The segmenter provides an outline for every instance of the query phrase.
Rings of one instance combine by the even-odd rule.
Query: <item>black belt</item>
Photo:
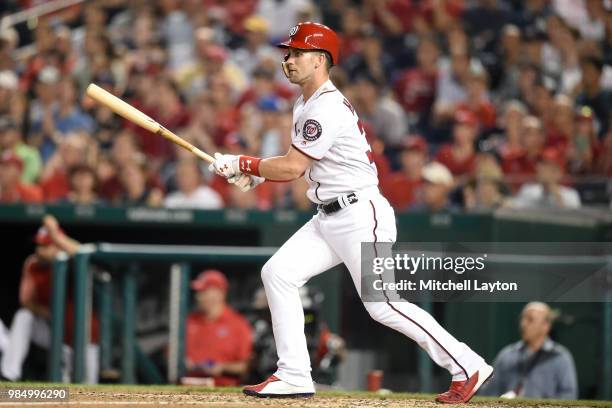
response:
[[[323,211],[323,213],[327,215],[332,214],[346,207],[347,206],[358,202],[358,196],[354,193],[350,193],[335,200],[329,203],[325,204],[319,204],[316,209]]]

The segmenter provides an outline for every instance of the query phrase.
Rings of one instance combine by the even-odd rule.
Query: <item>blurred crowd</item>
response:
[[[286,153],[290,143],[292,105],[299,91],[284,78],[280,66],[283,54],[273,45],[288,36],[289,29],[299,21],[320,21],[338,32],[342,41],[339,65],[332,69],[332,80],[351,102],[362,119],[379,173],[381,189],[398,211],[425,210],[490,211],[500,207],[537,208],[572,208],[610,205],[612,170],[612,0],[327,0],[91,0],[58,14],[38,19],[30,34],[33,43],[27,45],[23,31],[3,24],[0,28],[0,203],[33,202],[196,208],[310,209],[304,180],[287,183],[266,183],[245,194],[211,173],[188,152],[128,122],[82,95],[91,81],[116,94],[205,151],[269,157]],[[6,15],[32,4],[15,0],[3,1],[0,11]]]

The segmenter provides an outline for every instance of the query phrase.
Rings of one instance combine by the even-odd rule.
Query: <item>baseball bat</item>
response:
[[[128,120],[149,131],[165,138],[191,152],[201,159],[211,163],[215,161],[213,157],[201,150],[164,127],[156,121],[134,107],[95,84],[90,83],[85,91],[87,95],[99,103],[107,107],[117,114]]]

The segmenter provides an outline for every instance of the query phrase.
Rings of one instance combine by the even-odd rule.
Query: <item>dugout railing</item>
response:
[[[278,248],[272,247],[185,246],[169,245],[150,245],[101,243],[83,245],[72,261],[74,265],[73,287],[74,297],[74,314],[73,365],[72,382],[79,383],[84,381],[86,369],[85,351],[90,335],[93,286],[94,275],[91,266],[91,262],[114,262],[123,265],[119,270],[122,290],[121,339],[121,383],[136,383],[136,313],[138,294],[137,276],[139,272],[139,263],[151,261],[167,264],[170,277],[170,307],[168,369],[168,382],[177,382],[183,372],[185,322],[188,310],[190,266],[191,262],[255,262],[263,264]],[[69,257],[60,253],[53,266],[51,342],[48,365],[48,380],[61,381],[61,350],[63,340]],[[100,324],[100,370],[109,369],[111,364],[112,340],[111,286],[109,280],[102,278],[99,284],[101,288],[98,305],[98,313]]]

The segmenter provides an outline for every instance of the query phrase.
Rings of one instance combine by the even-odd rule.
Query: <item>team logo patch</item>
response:
[[[309,119],[304,122],[303,131],[303,138],[308,141],[315,141],[321,136],[322,132],[322,128],[321,124],[317,121],[312,119]]]
[[[298,26],[295,26],[291,28],[289,32],[290,37],[293,37],[297,32],[299,28]]]

